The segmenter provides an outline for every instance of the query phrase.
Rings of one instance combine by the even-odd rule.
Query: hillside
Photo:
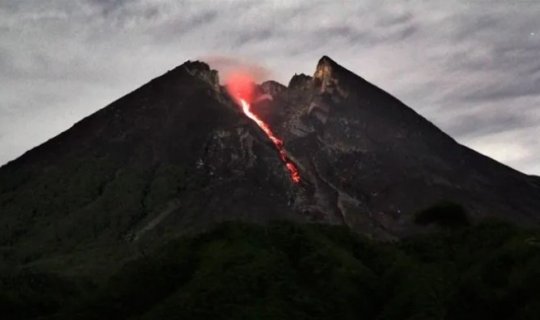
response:
[[[275,221],[265,226],[236,223],[228,223],[194,237],[181,237],[149,254],[142,252],[105,282],[92,283],[79,278],[64,278],[30,269],[13,273],[2,272],[0,298],[0,313],[7,319],[33,318],[39,315],[40,319],[339,319],[537,319],[540,315],[540,297],[537,289],[540,285],[540,231],[536,230],[523,230],[504,224],[492,222],[408,239],[398,243],[382,243],[359,236],[344,227],[321,225],[301,225]]]

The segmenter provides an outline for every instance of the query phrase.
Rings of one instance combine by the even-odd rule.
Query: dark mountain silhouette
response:
[[[307,201],[328,219],[331,214],[355,229],[371,233],[375,228],[381,233],[402,235],[417,231],[411,223],[411,213],[439,202],[453,201],[465,206],[474,222],[490,216],[525,224],[539,221],[540,192],[538,179],[521,173],[461,145],[411,109],[392,96],[340,66],[328,57],[323,57],[319,62],[314,76],[294,75],[287,88],[268,83],[274,90],[275,100],[262,107],[262,112],[285,140],[289,152],[303,170],[305,177],[314,184],[313,196]]]
[[[233,220],[261,223],[276,219],[346,225],[358,232],[382,239],[394,239],[434,228],[431,224],[417,224],[417,213],[442,203],[453,203],[464,207],[466,223],[492,217],[522,224],[537,224],[540,220],[540,178],[523,174],[461,145],[397,99],[342,67],[326,56],[318,62],[314,76],[295,75],[287,87],[271,80],[257,87],[258,94],[270,94],[272,99],[262,99],[252,107],[283,139],[289,156],[299,168],[303,180],[299,185],[292,182],[273,145],[255,124],[247,118],[219,84],[218,73],[202,62],[186,62],[79,122],[65,132],[0,168],[0,244],[3,259],[10,263],[35,264],[48,268],[68,264],[74,274],[97,273],[118,265],[136,250],[149,250],[181,234],[203,231],[217,222]]]

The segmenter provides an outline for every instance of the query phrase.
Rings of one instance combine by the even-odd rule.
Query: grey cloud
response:
[[[260,29],[256,28],[247,31],[242,34],[234,36],[230,42],[232,46],[242,46],[248,43],[255,41],[266,41],[270,40],[275,37],[276,33],[270,28],[264,28]]]
[[[103,14],[108,15],[112,13],[130,3],[130,0],[87,0],[88,3],[98,6],[101,8]]]
[[[150,41],[157,46],[162,45],[167,42],[174,41],[174,36],[179,38],[185,34],[196,31],[200,27],[212,23],[218,16],[218,10],[213,8],[208,8],[208,9],[180,19],[165,19],[159,23],[150,27],[146,31],[151,37]]]
[[[520,79],[516,77],[512,77],[505,79],[507,83],[497,85],[486,88],[486,87],[477,89],[467,94],[464,98],[469,101],[473,102],[480,101],[503,99],[507,99],[515,97],[528,96],[533,95],[535,96],[539,94],[540,83],[540,79],[530,79],[530,81],[520,81]]]
[[[312,73],[318,59],[325,53],[358,74],[393,94],[453,135],[460,141],[521,170],[540,173],[540,142],[531,138],[540,136],[540,61],[537,56],[540,51],[540,2],[469,1],[435,2],[417,1],[397,2],[383,1],[278,1],[66,0],[39,1],[3,1],[0,7],[0,82],[0,163],[9,160],[67,128],[75,121],[186,60],[212,56],[233,56],[239,61],[260,62],[269,68],[278,81],[285,82],[296,72]],[[512,145],[517,152],[510,157],[496,148],[500,145]]]
[[[413,15],[409,12],[405,12],[407,13],[395,14],[391,14],[387,16],[381,16],[378,23],[380,27],[390,27],[398,25],[409,24],[413,19]]]
[[[522,113],[488,113],[481,111],[473,115],[465,115],[457,116],[453,119],[451,124],[447,128],[448,131],[457,133],[462,137],[476,137],[482,135],[487,135],[517,128],[533,128],[538,125],[538,120]]]

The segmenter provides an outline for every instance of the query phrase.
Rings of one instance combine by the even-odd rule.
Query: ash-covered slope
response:
[[[405,234],[418,231],[412,222],[412,213],[439,202],[448,201],[459,203],[467,208],[473,221],[492,216],[524,224],[540,222],[540,186],[537,179],[514,170],[457,143],[434,125],[392,96],[342,67],[326,56],[319,61],[314,77],[295,75],[286,88],[268,82],[261,87],[265,92],[273,91],[275,99],[258,107],[285,140],[290,154],[304,171],[304,175],[314,184],[314,194],[325,194],[324,203],[316,204],[324,196],[316,196],[306,200],[306,207],[314,207],[327,214],[332,211],[347,224],[358,230],[391,234]]]
[[[115,253],[134,243],[153,243],[184,232],[197,231],[219,221],[238,219],[255,222],[263,222],[270,219],[300,219],[291,206],[292,186],[271,144],[253,123],[245,118],[219,85],[216,72],[201,62],[187,62],[181,66],[152,81],[78,123],[68,130],[0,169],[0,246],[5,259],[25,262],[50,258],[55,254],[64,254],[111,251]],[[83,260],[96,258],[85,254]],[[76,261],[84,267],[86,261]]]
[[[38,261],[55,265],[55,255],[93,252],[103,259],[135,245],[152,245],[182,233],[201,230],[214,223],[225,220],[243,220],[261,222],[276,219],[287,219],[350,225],[354,230],[387,239],[422,231],[412,221],[417,211],[446,200],[460,203],[468,209],[473,220],[489,217],[497,217],[524,224],[538,222],[540,215],[540,186],[537,179],[518,172],[462,146],[396,99],[340,66],[327,57],[322,57],[313,76],[295,75],[287,87],[274,82],[266,82],[258,87],[258,93],[271,95],[273,99],[262,99],[252,107],[284,141],[289,156],[300,169],[303,183],[294,185],[270,141],[251,120],[247,119],[219,84],[217,74],[202,62],[188,62],[145,85],[78,123],[72,128],[0,169],[0,244],[4,259],[27,263]],[[73,265],[85,266],[84,259],[95,259],[85,253],[83,258],[73,260]]]

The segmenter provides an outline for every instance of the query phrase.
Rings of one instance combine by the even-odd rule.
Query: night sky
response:
[[[75,122],[187,60],[205,59],[213,67],[223,71],[240,64],[256,69],[259,80],[274,79],[285,84],[295,72],[312,74],[319,58],[325,54],[352,71],[389,92],[430,120],[461,143],[526,173],[540,175],[540,1],[455,0],[447,1],[207,1],[17,0],[0,0],[0,165],[72,126]]]

